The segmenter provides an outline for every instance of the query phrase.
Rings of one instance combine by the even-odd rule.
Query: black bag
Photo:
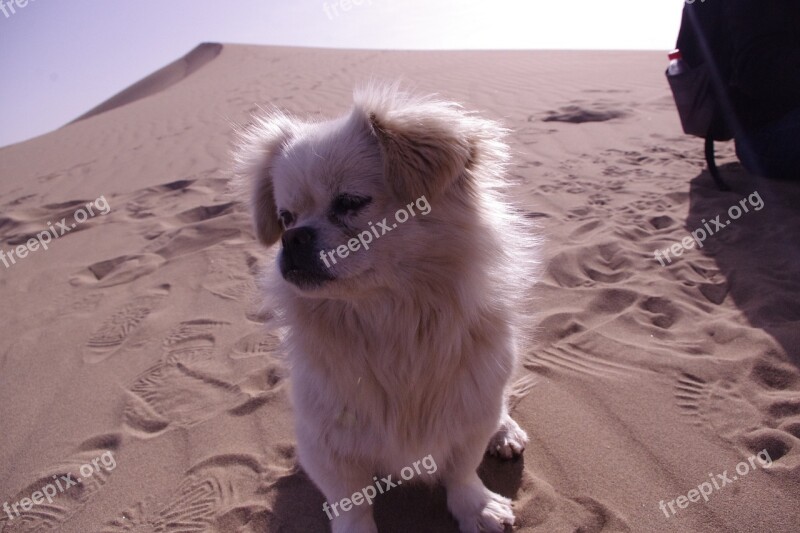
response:
[[[719,174],[714,155],[714,141],[728,141],[735,137],[735,111],[731,96],[730,85],[732,68],[731,45],[725,25],[724,0],[704,0],[685,4],[677,44],[688,70],[678,75],[667,77],[679,114],[683,130],[687,134],[705,138],[705,156],[709,171],[719,188],[723,190],[730,190]]]

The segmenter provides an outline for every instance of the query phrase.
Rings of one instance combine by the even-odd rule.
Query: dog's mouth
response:
[[[303,290],[308,290],[317,288],[334,279],[330,274],[319,272],[314,272],[298,268],[289,268],[281,271],[284,279],[288,282]]]

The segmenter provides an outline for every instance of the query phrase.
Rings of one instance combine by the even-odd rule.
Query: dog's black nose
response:
[[[289,249],[296,248],[300,249],[314,242],[316,237],[316,233],[314,229],[309,227],[302,227],[298,228],[295,228],[285,231],[282,237],[282,243],[283,247]]]
[[[324,268],[319,257],[318,238],[316,230],[311,227],[299,227],[285,231],[282,237],[282,249],[279,259],[280,270],[285,279],[301,287],[309,287],[321,284],[325,281],[333,279],[329,272]]]

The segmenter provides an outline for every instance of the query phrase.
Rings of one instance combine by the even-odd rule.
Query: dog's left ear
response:
[[[369,127],[379,143],[384,161],[384,171],[396,195],[405,201],[410,201],[424,196],[431,200],[463,178],[472,158],[474,147],[466,128],[460,127],[463,116],[445,104],[429,104],[417,106],[411,105],[406,108],[366,111]]]

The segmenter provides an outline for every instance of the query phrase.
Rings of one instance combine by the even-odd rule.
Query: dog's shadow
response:
[[[459,533],[458,524],[446,508],[446,493],[443,486],[405,485],[391,489],[374,500],[373,510],[379,533]],[[324,497],[299,466],[294,473],[279,480],[275,486],[276,498],[270,521],[269,531],[277,533],[326,533],[330,531],[329,521],[323,509]],[[524,457],[509,462],[486,456],[478,471],[487,488],[514,500],[521,485],[524,466]]]
[[[720,214],[723,222],[730,219],[729,209],[757,192],[763,201],[763,206],[758,212],[748,203],[749,211],[707,239],[700,253],[713,260],[722,276],[716,279],[701,266],[694,267],[698,274],[710,278],[701,282],[701,291],[712,304],[717,304],[729,296],[752,326],[762,329],[778,343],[796,366],[800,367],[800,300],[800,209],[800,182],[778,182],[755,177],[736,162],[719,167],[724,178],[733,190],[727,192],[718,191],[706,170],[695,177],[690,183],[690,208],[686,228],[690,232],[702,227]]]

